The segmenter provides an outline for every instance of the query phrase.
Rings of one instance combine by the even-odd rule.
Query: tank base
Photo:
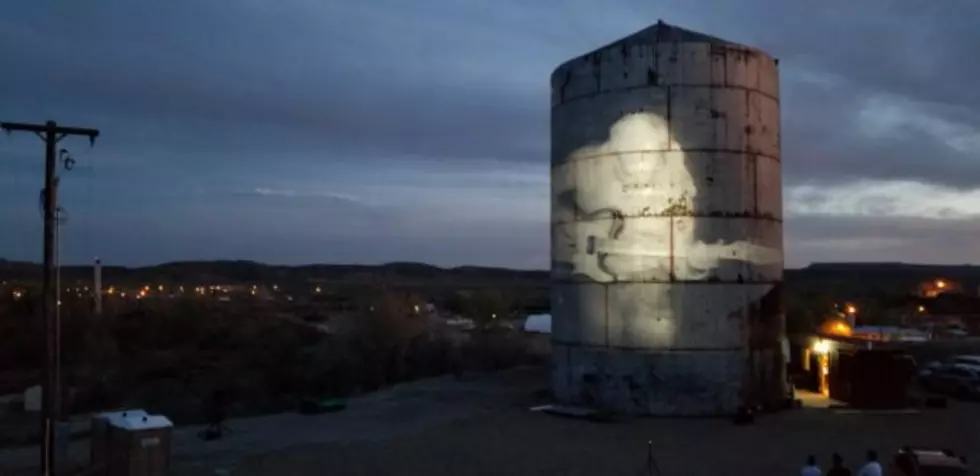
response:
[[[555,398],[564,403],[587,406],[613,412],[641,416],[660,416],[721,417],[734,416],[740,408],[759,405],[768,406],[785,398],[785,393],[779,385],[745,388],[747,360],[745,352],[736,350],[647,352],[605,349],[553,343],[552,386]],[[757,397],[744,397],[753,394]]]

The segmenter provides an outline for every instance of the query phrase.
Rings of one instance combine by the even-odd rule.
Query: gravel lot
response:
[[[527,379],[527,384],[510,387],[522,391],[490,401],[473,396],[474,413],[411,435],[371,441],[354,441],[298,446],[245,459],[233,474],[237,476],[330,475],[506,475],[641,475],[646,467],[648,440],[651,444],[662,475],[714,475],[728,473],[734,468],[738,474],[797,474],[806,454],[814,453],[826,467],[833,452],[840,452],[855,470],[869,447],[878,450],[882,458],[890,457],[893,451],[904,444],[949,448],[967,455],[970,461],[980,461],[980,434],[972,430],[980,421],[980,404],[954,401],[946,410],[927,410],[917,414],[841,414],[829,409],[807,409],[766,416],[751,426],[736,426],[727,421],[714,419],[639,419],[615,423],[594,423],[529,412],[527,396],[536,384],[535,373],[511,376]]]
[[[634,475],[645,474],[648,440],[663,475],[715,475],[735,472],[739,474],[796,474],[807,453],[815,453],[825,467],[833,451],[840,452],[852,467],[857,467],[866,448],[876,448],[884,459],[903,444],[952,449],[980,462],[980,433],[972,430],[980,423],[980,403],[951,402],[948,409],[927,410],[917,414],[843,414],[827,409],[806,409],[765,416],[750,426],[737,426],[721,419],[637,419],[613,423],[593,423],[527,411],[534,403],[533,392],[546,384],[543,369],[520,369],[456,382],[450,378],[408,384],[352,401],[347,411],[317,416],[277,415],[229,422],[235,433],[224,441],[204,443],[192,437],[199,428],[180,428],[174,433],[173,474],[181,476],[211,476],[216,468],[231,468],[234,476],[377,475]],[[0,452],[0,475],[5,460]],[[83,446],[74,451],[84,455]]]

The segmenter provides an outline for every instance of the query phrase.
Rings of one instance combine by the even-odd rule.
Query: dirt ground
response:
[[[884,460],[904,444],[952,449],[966,455],[970,461],[980,461],[980,433],[971,430],[980,422],[980,403],[952,402],[948,409],[927,410],[917,414],[844,414],[828,409],[807,409],[766,416],[750,426],[736,426],[728,421],[713,419],[637,419],[615,423],[592,423],[527,411],[526,395],[517,394],[484,402],[477,412],[411,435],[371,441],[351,441],[313,445],[301,445],[244,459],[232,474],[239,476],[309,475],[320,474],[343,475],[488,475],[511,474],[544,475],[646,475],[648,443],[662,475],[714,475],[732,472],[733,467],[740,474],[796,474],[807,454],[815,454],[826,468],[833,452],[839,452],[854,469],[862,462],[865,449],[876,449]]]
[[[721,419],[636,419],[612,423],[594,423],[528,411],[535,402],[532,394],[546,383],[544,369],[522,369],[459,381],[449,378],[409,384],[354,401],[345,412],[315,416],[285,414],[228,422],[235,432],[224,441],[204,443],[191,437],[199,428],[180,428],[174,433],[173,474],[180,476],[211,476],[217,468],[229,469],[234,476],[383,475],[640,475],[645,473],[649,441],[661,475],[774,474],[797,474],[806,454],[815,454],[825,468],[832,452],[840,452],[851,467],[857,468],[866,449],[877,449],[884,460],[902,445],[948,448],[965,455],[973,462],[980,461],[980,432],[972,431],[980,422],[980,403],[951,402],[948,409],[925,410],[916,414],[841,413],[831,409],[802,409],[762,417],[752,426],[738,426]]]
[[[949,411],[915,415],[843,415],[817,410],[769,417],[752,427],[737,427],[723,421],[701,420],[650,420],[616,424],[598,424],[567,420],[510,408],[489,415],[462,420],[413,436],[380,441],[301,446],[248,459],[232,474],[254,476],[331,474],[336,475],[488,475],[511,474],[544,475],[645,475],[648,440],[662,475],[713,475],[731,473],[734,467],[738,474],[796,474],[807,454],[815,453],[825,467],[835,450],[856,470],[866,448],[875,448],[885,457],[903,444],[946,447],[966,452],[972,462],[980,457],[977,434],[971,430],[980,420],[978,409],[958,405]]]

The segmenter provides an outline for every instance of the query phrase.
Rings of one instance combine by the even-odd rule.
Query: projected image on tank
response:
[[[744,240],[706,242],[696,238],[711,233],[696,233],[693,206],[698,197],[698,186],[689,169],[691,165],[681,146],[670,138],[666,121],[654,114],[636,113],[624,116],[611,126],[607,142],[579,148],[553,171],[553,190],[556,210],[553,234],[554,268],[558,278],[582,277],[595,282],[639,281],[666,281],[671,279],[692,280],[710,279],[712,272],[724,262],[741,262],[762,265],[781,263],[781,251]],[[722,229],[720,235],[738,235],[744,233],[725,233]]]

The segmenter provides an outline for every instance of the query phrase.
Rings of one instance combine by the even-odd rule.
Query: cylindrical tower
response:
[[[552,238],[553,390],[560,400],[636,414],[689,415],[721,415],[734,413],[740,406],[777,405],[785,398],[785,366],[781,343],[784,331],[781,297],[783,262],[778,76],[775,60],[764,52],[661,23],[561,65],[552,74]]]

